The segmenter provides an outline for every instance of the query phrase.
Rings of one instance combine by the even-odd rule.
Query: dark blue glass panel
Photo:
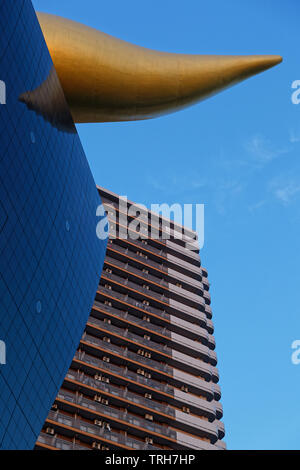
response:
[[[93,303],[103,264],[107,244],[96,237],[96,210],[101,202],[85,156],[30,0],[0,0],[0,78],[6,85],[6,105],[0,105],[0,340],[6,344],[6,364],[0,364],[0,449],[32,449],[77,348]]]

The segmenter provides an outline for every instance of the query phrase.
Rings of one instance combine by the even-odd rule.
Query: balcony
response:
[[[194,359],[179,352],[173,351],[172,356],[165,358],[166,357],[161,358],[165,361],[173,362],[171,366],[164,362],[160,362],[159,359],[155,360],[145,356],[138,354],[123,347],[118,346],[113,343],[105,341],[97,337],[92,336],[86,333],[84,333],[81,341],[94,345],[101,348],[105,351],[115,353],[121,357],[130,359],[136,363],[146,366],[158,372],[163,372],[173,377],[174,366],[175,368],[187,370],[187,367],[193,370],[197,374],[200,372],[208,381],[213,377],[216,382],[220,379],[216,368],[198,359]],[[192,378],[194,372],[188,371]],[[196,376],[194,380],[198,380]]]
[[[98,301],[94,301],[94,306],[106,312],[124,320],[124,322],[130,322],[134,323],[142,328],[153,330],[152,331],[165,336],[169,336],[169,331],[167,327],[154,324],[154,323],[145,321],[139,317],[130,314],[126,311],[121,310],[115,307],[112,307]]]
[[[167,266],[171,268],[197,280],[201,280],[200,261],[200,259],[197,267],[195,265],[181,259],[176,256],[167,253]]]
[[[143,278],[147,281],[150,281],[158,285],[162,286],[162,288],[168,289],[168,284],[165,280],[148,273],[146,273],[142,270],[134,267],[130,265],[115,258],[109,257],[111,256],[106,255],[105,262],[105,263],[114,265],[125,271],[134,275],[136,275]]]
[[[142,387],[150,388],[168,395],[174,398],[174,387],[160,382],[154,378],[148,378],[133,371],[127,368],[120,367],[111,362],[107,363],[85,352],[76,352],[74,360],[78,360],[93,368],[107,371],[108,374],[116,374],[121,380],[126,382],[126,378],[139,385]],[[187,380],[185,375],[184,382],[179,379],[175,378],[174,382],[179,382],[179,387],[190,384],[191,392],[203,394],[211,401],[214,397],[214,391],[211,386],[216,387],[216,385],[206,381],[198,379],[194,382]],[[78,365],[75,361],[74,367],[78,367]]]
[[[194,251],[190,250],[186,248],[185,247],[173,242],[172,240],[166,240],[166,247],[169,249],[167,250],[171,252],[176,255],[177,257],[179,253],[184,256],[185,259],[189,262],[198,266],[200,265],[200,258],[199,254]]]
[[[225,434],[225,427],[223,422],[221,421],[216,421],[216,423],[218,430],[218,437],[220,440],[224,438]]]
[[[202,277],[202,281],[204,288],[208,291],[210,287],[210,284],[207,278],[206,277]]]
[[[120,406],[124,406],[123,400],[125,400],[133,405],[135,405],[139,408],[152,410],[160,414],[169,416],[170,418],[167,422],[172,426],[181,427],[174,423],[175,418],[178,423],[183,423],[183,429],[186,424],[190,427],[200,428],[209,426],[199,417],[200,421],[193,425],[187,415],[182,414],[177,416],[175,408],[165,403],[161,403],[151,399],[142,396],[120,387],[97,380],[81,372],[77,372],[73,370],[69,370],[66,378],[83,384],[98,390],[114,396],[121,401]],[[197,411],[201,410],[204,415],[208,417],[210,421],[214,421],[215,417],[215,411],[214,402],[210,403],[204,400],[198,399],[197,404],[191,402],[191,406],[197,408]],[[185,407],[189,401],[190,395],[186,394],[186,400],[182,402]]]
[[[168,311],[172,314],[184,319],[193,323],[197,320],[200,326],[205,327],[207,323],[207,316],[201,311],[184,305],[172,299],[168,299],[168,303],[163,303],[162,306],[163,310],[157,308],[152,305],[148,305],[125,294],[119,292],[112,288],[110,289],[102,285],[98,289],[97,294],[105,294],[111,298],[115,298],[126,304],[128,304],[134,307],[156,315],[169,320],[170,317]],[[157,297],[149,290],[142,288],[137,288],[135,286],[134,290],[139,292],[144,297],[151,299],[151,294],[154,301]],[[129,280],[125,285],[132,288],[130,281]],[[104,275],[101,282],[105,281]],[[114,283],[114,280],[111,276],[110,278]],[[162,302],[162,299],[156,299],[161,302]],[[123,278],[123,286],[125,280]],[[120,283],[120,281],[116,281]],[[203,303],[205,305],[204,300]]]
[[[211,304],[211,297],[208,291],[204,290],[203,294],[206,304],[209,305]]]
[[[193,308],[198,308],[199,305],[204,305],[203,300],[204,292],[207,293],[207,291],[202,290],[201,294],[196,294],[191,292],[185,288],[182,284],[178,282],[177,284],[169,284],[169,297],[172,298]]]
[[[47,421],[54,422],[58,424],[62,424],[72,428],[76,434],[78,430],[95,436],[95,439],[111,441],[114,447],[120,445],[124,447],[131,448],[138,450],[159,450],[160,448],[135,439],[127,437],[123,434],[102,428],[98,426],[80,419],[81,418],[70,417],[62,413],[58,412],[53,412],[51,411],[48,416]]]
[[[186,339],[185,338],[173,333],[170,336],[170,341],[173,347],[171,348],[165,344],[158,343],[138,335],[130,332],[126,329],[117,327],[111,324],[108,324],[91,316],[89,316],[88,324],[94,325],[110,333],[115,333],[125,339],[127,339],[146,347],[159,351],[171,357],[172,359],[173,348],[186,354],[190,354],[194,357],[199,357],[199,359],[204,359],[211,362],[212,365],[216,365],[217,361],[215,352],[208,349],[208,347],[194,341]]]
[[[140,345],[148,347],[164,353],[165,354],[172,355],[172,350],[166,345],[160,344],[156,342],[150,341],[152,340],[147,340],[140,336],[130,332],[126,329],[117,327],[111,324],[108,324],[102,321],[90,316],[87,323],[98,327],[103,329],[109,333],[115,333],[120,336],[126,339],[131,340],[140,344]]]
[[[156,233],[159,237],[159,239],[148,237],[152,240],[157,243],[163,244],[165,240],[169,239],[171,235],[179,243],[191,243],[195,242],[195,236],[197,236],[196,232],[189,231],[184,227],[175,224],[171,221],[167,219],[162,219],[159,215],[147,211],[147,213],[140,213],[139,220],[144,226],[143,233],[149,234]],[[113,206],[115,210],[119,215],[117,225],[123,226],[119,222],[125,220],[130,223],[130,222],[137,219],[134,215],[129,215],[126,211],[120,210],[119,205],[102,195],[101,197],[104,205]],[[135,233],[139,233],[129,228],[128,231]],[[139,207],[134,204],[132,205],[137,208],[135,209],[140,210]],[[115,224],[114,219],[110,223]],[[108,217],[111,221],[111,218],[108,213]],[[178,236],[181,235],[181,238]]]
[[[205,307],[205,312],[207,316],[208,319],[212,319],[212,310],[210,306],[206,304]]]
[[[176,432],[168,427],[150,421],[138,416],[133,415],[125,411],[126,412],[113,408],[108,405],[103,405],[97,402],[84,397],[73,394],[64,390],[60,390],[56,398],[65,401],[73,405],[77,405],[90,411],[98,413],[121,425],[124,423],[124,429],[128,430],[126,423],[138,428],[142,428],[146,435],[150,433],[155,433],[167,439],[176,440]]]
[[[89,386],[95,388],[99,389],[99,391],[104,391],[117,397],[131,402],[135,404],[139,405],[143,408],[150,408],[158,412],[158,413],[162,413],[171,417],[175,417],[175,412],[173,408],[166,404],[162,404],[158,402],[148,399],[124,389],[114,385],[105,383],[88,376],[82,373],[78,373],[70,369],[66,376],[66,378],[80,382]]]
[[[124,367],[119,367],[112,363],[107,363],[90,355],[86,353],[82,353],[76,352],[75,356],[75,360],[77,359],[93,367],[99,368],[105,370],[110,373],[114,373],[118,375],[125,380],[124,375],[125,371]],[[126,368],[126,377],[131,380],[147,387],[153,388],[157,390],[158,392],[162,392],[171,395],[173,394],[173,388],[167,385],[165,385],[154,379],[149,379],[134,372]]]
[[[150,284],[150,292],[155,292],[155,288],[160,287],[167,295],[160,294],[162,300],[166,299],[170,296],[188,305],[197,308],[198,304],[204,305],[202,297],[204,295],[210,298],[209,294],[202,287],[201,293],[194,293],[184,288],[178,288],[176,284],[170,284],[163,279],[150,274],[141,269],[136,268],[127,263],[111,257],[107,255],[105,259],[105,264],[109,267],[108,269],[121,270],[121,277],[124,272],[127,278],[132,275],[134,284],[139,286],[138,282],[141,282],[141,279]],[[104,277],[107,277],[107,268],[102,273]],[[120,278],[124,280],[124,277]]]
[[[172,282],[176,284],[178,281],[184,285],[186,289],[190,289],[191,292],[197,294],[202,293],[204,289],[203,283],[199,280],[197,280],[176,270],[172,269],[168,267],[168,277],[172,279]]]
[[[164,263],[160,263],[156,262],[151,259],[142,257],[138,255],[133,251],[118,245],[114,243],[114,245],[111,240],[110,240],[107,246],[108,254],[110,251],[118,253],[123,256],[131,258],[137,261],[143,265],[146,266],[152,267],[157,270],[161,272],[165,272],[167,275],[167,268]]]
[[[146,305],[139,301],[120,293],[115,291],[116,290],[109,289],[103,286],[100,286],[99,290],[96,292],[99,294],[103,293],[109,296],[110,297],[115,298],[126,304],[128,304],[134,307],[144,311],[146,313],[152,313],[163,318],[167,320],[169,320],[169,316],[165,311],[155,308],[156,307]]]
[[[207,330],[197,325],[193,325],[193,329],[192,331],[190,323],[176,317],[167,315],[167,314],[162,317],[163,320],[168,320],[168,322],[161,326],[157,325],[152,322],[148,322],[123,310],[105,304],[96,300],[94,303],[94,307],[98,308],[108,313],[121,318],[124,320],[135,324],[146,330],[151,330],[155,333],[166,336],[170,338],[170,330],[174,331],[181,335],[183,339],[185,338],[198,339],[199,335],[202,339],[204,344],[210,343],[211,350],[215,348],[215,340],[207,331]],[[152,307],[148,307],[145,313],[150,314],[152,313],[148,310]],[[112,291],[106,289],[107,293]],[[144,307],[147,307],[143,304]]]
[[[38,438],[36,444],[38,448],[38,443],[58,449],[63,450],[91,450],[91,449],[60,438],[50,436],[44,433],[41,433]]]
[[[140,285],[125,278],[112,273],[110,273],[103,271],[101,279],[103,281],[107,279],[114,281],[119,284],[123,287],[123,285],[125,289],[127,292],[127,288],[129,288],[135,291],[137,291],[144,295],[148,297],[151,297],[159,301],[159,302],[168,303],[168,299],[169,297],[159,293],[151,289],[147,289]]]
[[[167,260],[166,253],[166,246],[165,244],[161,245],[162,247],[163,248],[158,248],[150,244],[147,240],[143,241],[139,239],[130,238],[130,236],[125,240],[117,238],[113,242],[114,245],[116,243],[121,245],[126,244],[124,245],[129,244],[137,248],[139,248],[145,251],[152,253],[152,254],[164,259]],[[130,235],[130,231],[134,236],[134,232],[132,232],[132,230],[128,230]]]

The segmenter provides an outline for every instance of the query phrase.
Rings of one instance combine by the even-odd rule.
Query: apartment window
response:
[[[109,290],[112,290],[112,286],[108,284],[105,284],[105,288]]]
[[[151,321],[150,317],[146,316],[144,316],[143,319],[143,321],[145,321],[149,323],[151,322]]]
[[[107,318],[105,318],[104,321],[104,323],[109,324],[111,324],[111,320]]]
[[[149,301],[145,300],[143,300],[143,305],[150,306],[150,305]]]
[[[103,356],[103,361],[107,363],[111,362],[110,361],[110,358],[106,356]]]
[[[152,397],[152,394],[148,393],[145,393],[145,398],[150,399],[151,401]]]
[[[188,387],[186,386],[182,386],[181,389],[182,391],[188,393],[189,391]]]
[[[151,339],[151,337],[150,336],[145,334],[144,337],[144,339],[150,341]]]
[[[189,408],[184,406],[182,409],[183,412],[189,414],[190,414],[190,409]]]
[[[149,285],[144,284],[143,287],[144,289],[149,290],[150,290],[150,289]]]
[[[108,337],[103,337],[103,341],[109,343],[111,342],[111,339]]]

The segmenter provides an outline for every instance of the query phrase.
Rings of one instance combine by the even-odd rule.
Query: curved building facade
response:
[[[107,244],[96,237],[96,211],[101,202],[43,36],[37,18],[30,0],[1,0],[0,5],[0,80],[1,88],[0,121],[0,337],[1,344],[0,377],[0,449],[32,449],[75,353],[88,318],[101,274]]]

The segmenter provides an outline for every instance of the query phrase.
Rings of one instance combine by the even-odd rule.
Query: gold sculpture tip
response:
[[[148,119],[182,109],[274,66],[283,60],[279,55],[229,56],[170,54],[151,50],[128,43],[76,22],[53,15],[38,13],[38,18],[73,117],[75,122],[110,122]]]

